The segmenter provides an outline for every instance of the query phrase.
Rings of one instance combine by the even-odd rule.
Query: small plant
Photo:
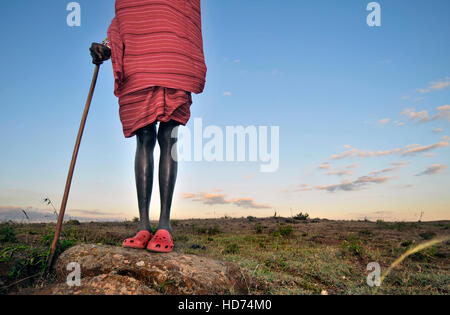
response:
[[[376,224],[378,229],[385,229],[401,231],[409,230],[415,228],[417,228],[417,224],[416,223],[396,222],[390,223],[392,222],[386,222],[382,220],[377,220]]]
[[[361,235],[369,236],[373,235],[373,232],[367,229],[363,229],[365,230],[360,230],[359,233]]]
[[[259,223],[258,222],[255,226],[255,230],[256,234],[262,234],[263,230],[263,226]]]
[[[221,233],[220,228],[218,225],[213,226],[215,227],[209,227],[207,231],[207,234],[211,236],[213,236]]]
[[[81,225],[80,221],[72,219],[72,220],[67,221],[66,224],[68,225],[75,226],[79,226]]]
[[[44,250],[35,248],[30,251],[27,257],[17,260],[10,270],[8,276],[11,278],[17,279],[23,275],[27,275],[31,273],[38,271],[41,273],[45,272],[46,264],[49,252],[48,250]]]
[[[253,222],[257,220],[256,217],[250,216],[248,216],[247,219],[249,222]]]
[[[294,231],[293,227],[290,225],[285,226],[281,225],[277,226],[279,227],[271,234],[275,237],[291,237]]]
[[[361,244],[360,240],[356,239],[353,234],[349,234],[348,240],[344,240],[341,244],[341,249],[345,252],[347,252],[353,255],[361,257],[363,254],[364,250]]]
[[[133,223],[139,223],[140,221],[141,220],[137,217],[134,217],[132,220]]]
[[[291,237],[294,231],[293,227],[290,225],[286,225],[288,226],[279,226],[279,231],[281,236],[286,237]]]
[[[427,231],[427,232],[420,233],[419,236],[420,236],[425,240],[430,240],[436,236],[436,233],[431,231]]]
[[[240,251],[240,249],[237,243],[231,243],[227,245],[223,252],[226,254],[238,254]]]
[[[309,214],[307,213],[303,213],[301,212],[295,216],[294,217],[295,220],[302,221],[307,221],[309,218]]]
[[[0,243],[12,243],[16,241],[16,232],[14,226],[8,223],[4,224],[3,223],[1,227],[0,228]]]
[[[194,230],[194,233],[197,234],[206,234],[207,232],[208,231],[206,227],[199,227],[195,226],[195,227],[193,225]]]
[[[414,241],[408,240],[404,241],[401,243],[402,248],[403,247],[408,247],[414,243]]]

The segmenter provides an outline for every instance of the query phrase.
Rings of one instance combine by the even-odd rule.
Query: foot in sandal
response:
[[[174,244],[173,239],[169,231],[163,229],[159,229],[156,233],[147,246],[147,250],[154,252],[163,253],[168,253],[172,252],[174,248]]]
[[[145,230],[138,232],[136,236],[132,238],[127,239],[123,242],[122,247],[126,248],[141,249],[145,249],[147,246],[152,237],[151,233]]]

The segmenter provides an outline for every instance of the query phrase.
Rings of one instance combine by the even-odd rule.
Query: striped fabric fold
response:
[[[112,62],[115,80],[115,96],[120,96],[153,86],[160,86],[192,92],[198,94],[202,92],[204,88],[207,68],[204,61],[200,0],[116,0],[116,14],[108,30],[108,35],[112,52]]]
[[[116,14],[108,30],[108,36],[115,81],[114,92],[119,99],[119,112],[124,134],[128,138],[134,136],[139,129],[155,122],[167,122],[172,120],[184,125],[188,122],[190,115],[190,107],[192,103],[191,92],[198,94],[203,92],[207,70],[204,59],[201,20],[200,0],[116,0]]]

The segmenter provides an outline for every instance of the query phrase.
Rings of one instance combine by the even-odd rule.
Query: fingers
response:
[[[105,59],[103,55],[103,45],[96,43],[92,43],[91,47],[90,48],[90,53],[93,60],[93,63],[96,65],[101,65]]]

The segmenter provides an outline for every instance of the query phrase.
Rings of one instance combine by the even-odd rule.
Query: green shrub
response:
[[[279,227],[271,234],[275,237],[291,237],[294,231],[293,227],[290,225],[285,226],[281,225],[277,226]]]
[[[305,221],[309,219],[309,214],[307,213],[303,213],[301,212],[295,216],[294,217],[295,220],[301,221]]]
[[[2,224],[0,228],[0,243],[12,243],[16,241],[16,232],[14,226],[8,223],[4,224]]]
[[[373,235],[373,232],[367,229],[363,229],[365,230],[360,230],[359,233],[360,235],[364,235],[369,236]]]
[[[419,235],[425,240],[430,240],[436,236],[436,233],[431,231],[427,231],[427,232],[420,233]]]
[[[408,247],[414,243],[414,241],[408,240],[404,241],[401,243],[402,248],[403,247]]]
[[[259,223],[258,222],[255,226],[255,230],[256,234],[261,234],[263,231],[263,226]]]
[[[80,221],[76,220],[70,220],[65,223],[68,225],[77,226],[81,225]]]
[[[209,227],[207,231],[207,234],[211,236],[213,236],[221,233],[220,228],[218,225],[213,226],[215,227]]]
[[[384,229],[395,230],[400,231],[404,231],[419,227],[418,226],[417,223],[396,222],[390,223],[392,222],[386,222],[382,220],[379,220],[376,222],[377,228]]]
[[[293,227],[290,225],[286,225],[288,226],[279,226],[279,231],[281,236],[286,237],[291,237],[294,231]]]
[[[341,244],[341,251],[346,252],[356,256],[362,257],[363,253],[364,253],[364,249],[361,244],[361,241],[355,238],[354,234],[349,234],[349,235],[348,239],[343,241]]]
[[[227,245],[223,252],[226,254],[238,254],[240,251],[239,245],[236,243],[231,243]]]

